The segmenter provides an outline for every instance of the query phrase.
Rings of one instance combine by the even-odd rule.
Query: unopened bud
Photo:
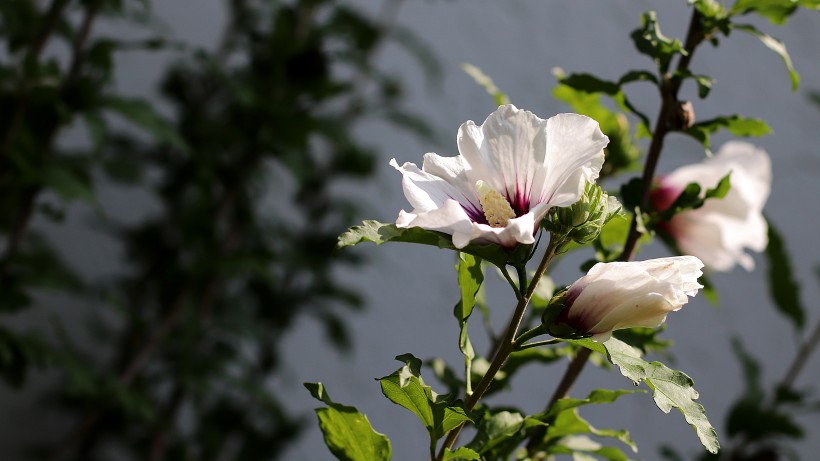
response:
[[[557,209],[552,216],[552,227],[559,233],[566,235],[575,242],[583,244],[588,243],[597,238],[603,225],[615,214],[620,211],[621,206],[614,197],[610,197],[597,185],[588,183],[581,199],[571,206]]]
[[[691,101],[677,102],[676,111],[673,117],[673,125],[676,130],[686,130],[694,124],[695,120],[695,114],[693,106]]]

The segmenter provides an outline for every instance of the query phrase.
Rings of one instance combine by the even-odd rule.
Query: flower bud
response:
[[[584,193],[580,200],[568,207],[556,209],[551,216],[551,231],[568,236],[572,240],[581,244],[589,243],[598,237],[603,226],[609,219],[620,211],[621,207],[617,200],[613,197],[609,197],[598,185],[587,183]]]
[[[681,256],[637,262],[597,263],[588,273],[552,299],[542,318],[550,334],[557,337],[572,338],[591,336],[603,339],[609,336],[613,330],[635,327],[657,327],[663,323],[668,313],[679,309],[688,302],[688,296],[694,296],[702,286],[697,281],[702,274],[703,263],[695,256]]]

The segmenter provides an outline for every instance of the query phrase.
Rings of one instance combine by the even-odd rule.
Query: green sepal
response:
[[[619,367],[622,374],[637,385],[642,381],[652,390],[655,403],[664,413],[668,413],[673,407],[678,409],[684,416],[687,422],[694,428],[701,443],[711,453],[717,453],[720,449],[716,431],[708,420],[703,406],[696,402],[699,395],[693,386],[693,380],[683,372],[670,369],[660,362],[647,362],[641,359],[639,350],[613,337],[603,342],[598,342],[591,339],[571,340],[567,341],[587,348],[605,355],[610,362]]]
[[[499,267],[503,267],[510,257],[510,253],[499,246],[490,244],[484,245],[472,244],[460,249],[454,246],[450,235],[440,232],[423,229],[418,227],[406,228],[398,228],[393,224],[383,223],[373,220],[366,220],[361,225],[352,227],[339,236],[337,246],[339,248],[356,245],[363,242],[371,242],[379,245],[389,242],[398,242],[415,243],[434,246],[439,248],[457,251],[477,256]]]
[[[366,416],[359,412],[356,408],[336,403],[331,400],[322,383],[303,383],[314,398],[326,404],[327,408],[316,408],[316,412],[325,443],[336,458],[342,461],[386,461],[391,459],[392,451],[389,439],[384,435],[374,431]]]
[[[567,295],[567,290],[565,289],[560,291],[552,298],[542,314],[542,323],[546,328],[547,332],[555,338],[568,339],[580,339],[590,337],[589,333],[582,331],[576,329],[563,322],[559,322],[558,319],[565,308],[565,302]]]

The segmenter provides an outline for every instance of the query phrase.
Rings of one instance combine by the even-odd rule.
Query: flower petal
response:
[[[517,212],[522,213],[528,211],[534,179],[539,170],[543,169],[546,152],[546,121],[525,110],[520,110],[513,105],[502,105],[485,119],[482,125],[478,126],[471,120],[460,126],[457,139],[459,151],[469,166],[468,175],[472,181],[483,180],[506,197]]]
[[[543,164],[534,180],[538,188],[532,191],[531,204],[546,202],[553,206],[564,207],[576,202],[583,193],[586,182],[595,182],[604,161],[603,149],[610,141],[601,131],[597,121],[583,115],[567,113],[554,116],[547,120],[547,149]]]
[[[764,250],[768,242],[768,227],[761,212],[770,192],[771,176],[771,163],[766,152],[746,142],[733,141],[725,144],[714,157],[705,160],[701,163],[680,168],[660,180],[660,187],[681,189],[691,182],[697,182],[703,187],[714,187],[722,177],[731,172],[731,188],[723,199],[708,199],[701,208],[678,213],[668,224],[668,230],[675,238],[681,251],[700,257],[710,270],[728,271],[737,263],[747,270],[754,269],[754,260],[745,252],[746,248],[759,252]]]

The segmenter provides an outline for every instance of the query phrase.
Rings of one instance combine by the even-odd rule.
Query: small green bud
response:
[[[603,226],[609,219],[620,211],[621,207],[617,200],[613,197],[609,197],[598,185],[587,183],[584,194],[577,202],[568,207],[555,209],[550,215],[550,224],[549,228],[552,232],[565,235],[572,240],[581,244],[586,244],[597,238]]]

